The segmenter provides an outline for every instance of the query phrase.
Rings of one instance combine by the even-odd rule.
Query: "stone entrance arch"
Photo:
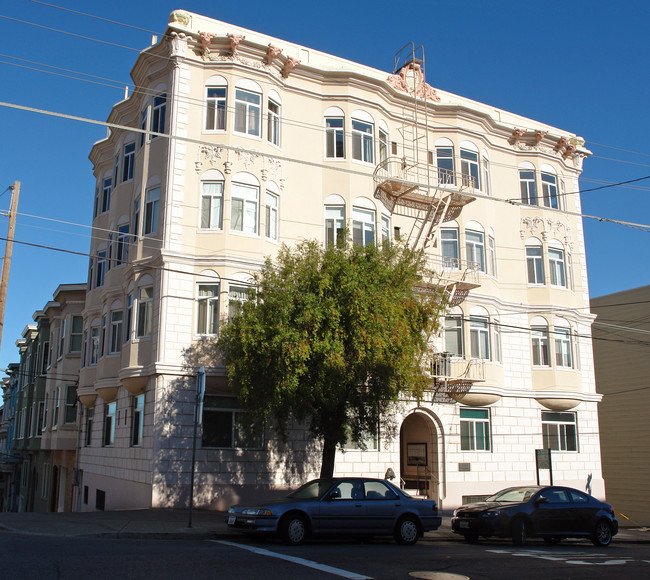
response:
[[[442,479],[444,459],[442,455],[442,433],[439,422],[435,416],[422,409],[415,409],[404,418],[400,430],[400,472],[405,490],[420,495],[425,495],[437,502],[439,507],[444,496],[443,483]]]

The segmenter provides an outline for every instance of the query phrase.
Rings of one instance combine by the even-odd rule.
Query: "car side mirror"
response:
[[[550,501],[545,497],[544,496],[540,496],[534,500],[534,505],[537,507],[542,504],[547,503]]]
[[[331,501],[335,499],[339,499],[341,495],[339,490],[334,490],[326,496],[326,501]]]

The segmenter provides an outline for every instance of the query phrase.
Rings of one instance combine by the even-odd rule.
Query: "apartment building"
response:
[[[608,500],[634,525],[650,526],[650,502],[645,491],[648,474],[647,454],[649,450],[650,427],[645,416],[646,404],[650,402],[650,361],[647,355],[647,336],[650,329],[650,286],[644,286],[590,299],[591,310],[598,317],[593,329],[593,346],[597,391],[603,398],[599,406],[599,423],[603,432],[610,435],[601,439],[602,469],[607,489]]]
[[[395,417],[396,433],[378,433],[363,450],[345,445],[337,453],[335,473],[382,476],[391,468],[404,486],[435,498],[446,509],[512,484],[550,480],[551,470],[536,463],[537,450],[551,450],[552,479],[603,495],[593,361],[586,263],[578,180],[587,151],[577,135],[429,86],[422,49],[410,44],[396,54],[397,70],[382,71],[192,13],[175,11],[161,40],[139,54],[131,74],[136,87],[132,95],[114,106],[107,120],[114,128],[90,150],[96,184],[78,395],[83,405],[80,465],[81,510],[187,505],[190,490],[197,371],[206,367],[206,390],[197,430],[195,505],[222,509],[263,489],[284,490],[319,474],[320,448],[298,424],[283,442],[270,429],[248,430],[213,346],[220,327],[247,296],[252,274],[283,245],[309,238],[332,244],[345,228],[359,244],[402,241],[424,249],[437,274],[432,283],[446,287],[450,301],[431,365],[431,392],[425,400],[402,400]]]

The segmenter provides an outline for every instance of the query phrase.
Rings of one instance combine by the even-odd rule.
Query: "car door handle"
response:
[[[360,508],[362,507],[362,504],[355,504],[355,507]]]

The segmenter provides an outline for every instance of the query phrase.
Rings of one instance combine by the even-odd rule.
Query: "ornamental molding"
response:
[[[187,12],[180,10],[175,10],[170,14],[169,19],[169,24],[175,24],[177,23],[183,26],[187,27],[190,23],[190,16]]]
[[[201,55],[204,60],[209,58],[210,52],[210,46],[211,42],[215,35],[211,33],[203,32],[199,32],[199,43]]]
[[[278,56],[282,53],[282,49],[274,46],[269,43],[266,54],[265,62],[270,65],[275,59]]]
[[[440,98],[435,91],[425,80],[424,72],[422,70],[420,64],[412,62],[402,67],[397,74],[392,74],[385,80],[390,86],[399,91],[424,99],[436,102],[440,102]],[[413,72],[415,76],[415,82],[411,81],[407,78],[409,71]]]
[[[521,239],[524,240],[531,236],[537,236],[541,237],[543,241],[548,241],[551,237],[559,238],[567,246],[569,250],[573,251],[573,242],[571,239],[571,229],[568,225],[561,221],[548,218],[544,218],[540,216],[534,216],[530,217],[525,217],[521,219],[520,232]]]
[[[229,40],[230,49],[231,55],[236,55],[238,51],[239,46],[244,39],[245,39],[245,35],[239,35],[230,33],[226,33]]]
[[[553,146],[545,146],[540,143],[548,136],[548,131],[535,130],[531,131],[521,128],[514,128],[509,139],[509,143],[517,150],[527,152],[539,152],[562,157],[565,160],[570,160],[576,168],[582,169],[583,160],[589,155],[580,150],[584,145],[585,141],[580,137],[559,137]]]
[[[237,148],[234,153],[237,155],[238,159],[244,166],[248,170],[250,166],[254,164],[256,160],[261,156],[256,153],[242,150]]]
[[[187,49],[189,39],[187,35],[183,33],[172,32],[170,41],[171,47],[170,57],[177,57],[184,56]]]

